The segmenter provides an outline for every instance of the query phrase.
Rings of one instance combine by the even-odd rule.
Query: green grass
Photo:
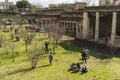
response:
[[[23,51],[25,50],[25,45],[23,41],[23,40],[20,40],[20,42],[15,42],[19,44],[18,51],[19,49],[19,55],[15,57],[15,62],[10,62],[12,61],[11,54],[11,52],[9,55],[5,55],[4,51],[2,50],[5,48],[1,48],[0,51],[3,51],[1,52],[0,53],[0,62],[1,60],[0,69],[0,80],[120,80],[120,58],[118,58],[114,57],[109,59],[109,58],[104,59],[98,58],[98,57],[102,55],[100,53],[94,52],[91,51],[91,55],[94,55],[89,57],[91,58],[88,60],[88,64],[87,64],[89,69],[88,73],[83,74],[83,73],[80,72],[68,71],[70,67],[71,64],[75,62],[80,62],[79,60],[81,57],[81,48],[79,48],[74,46],[73,45],[71,50],[69,50],[67,44],[65,43],[61,43],[57,46],[56,50],[56,54],[54,56],[53,65],[51,66],[49,66],[48,58],[48,54],[41,55],[41,56],[38,63],[36,68],[35,69],[31,69],[30,63],[28,59],[27,53]],[[39,35],[34,38],[40,42],[37,44],[41,45],[41,40],[47,40],[47,38],[43,39],[40,39],[44,37],[39,37]],[[52,45],[49,46],[52,47]],[[96,57],[94,56],[99,56],[97,57]],[[104,57],[103,55],[102,57]]]

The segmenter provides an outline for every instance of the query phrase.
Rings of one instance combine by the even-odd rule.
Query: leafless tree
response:
[[[48,37],[53,39],[53,53],[55,53],[55,49],[58,42],[59,40],[60,42],[60,40],[65,33],[65,29],[58,26],[57,25],[53,25],[53,26],[48,27]]]
[[[29,32],[23,28],[21,28],[21,30],[19,32],[20,37],[22,37],[24,41],[26,46],[26,50],[25,51],[29,50],[28,49],[28,45],[31,44],[32,41],[35,36],[35,33],[31,32]]]
[[[33,69],[35,68],[38,62],[39,58],[41,54],[41,52],[40,48],[38,44],[38,42],[34,41],[34,43],[29,51],[28,55],[29,57],[30,63]]]
[[[9,45],[9,48],[11,52],[12,56],[12,62],[16,61],[15,60],[15,56],[16,54],[15,53],[18,47],[17,46],[18,44],[14,42],[12,43],[7,44]]]
[[[15,33],[13,32],[11,32],[10,35],[11,40],[13,40],[15,36]]]
[[[3,47],[5,48],[5,52],[7,56],[8,55],[9,45],[8,47],[9,42],[6,38],[5,36],[4,41]]]
[[[4,36],[0,31],[0,48],[1,48],[4,41]]]

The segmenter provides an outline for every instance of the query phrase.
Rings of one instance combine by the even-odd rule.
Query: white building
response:
[[[99,5],[102,6],[107,6],[116,5],[120,5],[120,0],[99,0]]]
[[[8,10],[9,9],[12,4],[13,6],[13,2],[9,2],[9,0],[5,0],[4,2],[0,2],[0,9],[3,10]]]

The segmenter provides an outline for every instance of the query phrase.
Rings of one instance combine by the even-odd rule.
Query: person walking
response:
[[[53,58],[52,51],[51,53],[50,51],[49,60],[50,65],[52,65]]]

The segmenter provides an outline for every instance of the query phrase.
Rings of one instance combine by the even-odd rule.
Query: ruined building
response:
[[[42,9],[36,12],[36,14],[23,14],[21,18],[26,19],[30,22],[33,20],[34,22],[36,19],[40,26],[41,27],[48,29],[47,28],[52,26],[56,27],[56,26],[60,28],[64,28],[67,34],[78,39],[86,40],[91,41],[95,41],[95,42],[104,44],[106,38],[108,38],[108,40],[112,43],[116,45],[114,46],[120,47],[120,6],[96,6],[86,7],[88,6],[84,3],[76,3],[74,4],[61,4],[53,5],[53,4],[48,8]]]
[[[55,26],[59,26],[61,28],[65,28],[68,33],[69,33],[76,38],[81,39],[92,41],[98,42],[103,44],[105,39],[107,36],[112,43],[116,42],[116,46],[117,46],[120,40],[120,7],[118,6],[98,6],[88,7],[85,5],[78,3],[80,4],[76,5],[80,7],[75,8],[76,7],[75,4],[77,3],[73,4],[72,3],[72,7],[74,5],[74,11],[71,7],[71,10],[64,10],[64,9],[57,5],[57,7],[56,9],[55,7],[56,5],[50,5],[50,8],[38,11],[37,13],[39,17],[39,22],[40,26],[44,27]],[[64,7],[63,4],[62,7]]]

